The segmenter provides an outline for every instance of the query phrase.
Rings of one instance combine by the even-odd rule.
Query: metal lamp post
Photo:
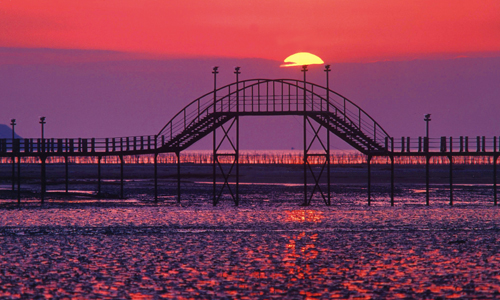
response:
[[[429,150],[429,123],[431,120],[430,118],[431,114],[425,114],[424,116],[424,120],[426,123],[426,136],[424,146],[424,150],[428,152]]]
[[[308,71],[307,67],[309,66],[303,64],[301,72],[303,72],[303,77],[304,91],[304,95],[303,93],[304,98],[303,109],[305,113],[306,109],[306,72]]]
[[[426,136],[428,140],[429,138],[429,123],[431,120],[430,118],[431,114],[427,114],[424,116],[424,120],[426,123]]]
[[[15,189],[15,164],[14,151],[14,147],[15,131],[16,119],[11,119],[11,123],[10,124],[12,127],[12,139],[11,143],[12,161],[12,191],[16,190]]]
[[[428,152],[429,152],[429,123],[431,120],[430,118],[431,114],[427,114],[424,116],[424,120],[426,123],[426,136],[424,146],[426,154],[426,206],[429,206],[430,202],[429,185],[429,172],[430,156]]]
[[[304,184],[304,201],[303,206],[304,206],[308,205],[307,194],[308,196],[307,189],[307,171],[308,151],[306,142],[307,140],[306,132],[307,116],[305,112],[306,112],[306,72],[308,71],[307,66],[308,65],[303,65],[302,68],[301,72],[303,72],[303,83],[304,87],[303,94],[303,109],[304,113],[303,122],[303,149],[304,153],[303,160]]]
[[[42,116],[41,118],[40,116],[40,122],[39,122],[41,125],[41,140],[42,152],[45,152],[45,148],[44,131],[44,125],[46,122],[45,120],[46,118]]]
[[[40,155],[41,163],[41,183],[42,187],[41,188],[41,203],[43,206],[44,202],[46,187],[46,169],[45,162],[46,158],[44,155]],[[45,152],[44,128],[44,126],[45,122],[46,124],[45,117],[40,117],[41,131],[41,145],[42,147],[41,152]]]
[[[213,204],[215,207],[216,203],[216,166],[217,162],[216,143],[216,125],[217,119],[214,115],[213,122],[213,129],[214,127],[213,134],[213,157],[212,161],[213,177]],[[214,66],[213,69],[212,73],[214,74],[214,81],[213,102],[213,110],[215,116],[216,110],[216,97],[217,87],[216,80],[218,72],[218,66]]]
[[[12,140],[14,140],[15,136],[15,131],[16,119],[11,119],[11,123],[10,124],[12,127]]]
[[[237,112],[236,121],[236,147],[235,152],[236,174],[236,205],[240,204],[239,203],[239,111],[240,113],[239,105],[240,107],[239,98],[239,93],[240,95],[239,86],[239,74],[241,74],[239,65],[238,67],[235,67],[236,83],[237,83],[236,92],[236,108]]]
[[[331,177],[330,171],[331,167],[330,146],[330,131],[328,130],[326,131],[327,137],[327,183],[328,181],[327,187],[328,205],[330,205],[331,201],[331,194],[330,179],[331,181],[330,175]],[[330,110],[329,88],[329,72],[331,71],[330,66],[331,65],[325,65],[325,67],[324,71],[326,74],[326,94],[327,92],[326,98],[327,112],[331,111]]]

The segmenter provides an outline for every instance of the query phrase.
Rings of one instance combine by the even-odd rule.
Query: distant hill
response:
[[[10,126],[9,125],[1,124],[0,125],[0,138],[12,138],[12,130]],[[23,138],[17,134],[15,134],[15,138]]]

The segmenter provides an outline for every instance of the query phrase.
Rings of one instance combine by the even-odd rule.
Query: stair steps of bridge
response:
[[[214,124],[213,121],[214,118],[211,118],[211,120],[207,121],[205,126],[204,126],[200,129],[203,129],[198,131],[194,135],[190,135],[185,139],[183,144],[180,146],[184,149],[188,147],[200,139],[209,134],[213,131]],[[232,118],[227,116],[221,115],[223,116],[219,116],[217,122],[215,126],[217,127],[219,126],[218,124],[222,125],[226,122]]]
[[[184,141],[184,140],[189,138],[194,135],[192,134],[194,133],[202,131],[203,127],[207,125],[206,124],[211,122],[211,119],[213,119],[211,115],[208,116],[199,120],[200,121],[191,124],[185,129],[182,132],[175,136],[170,140],[165,143],[165,145],[170,146],[178,145]]]
[[[369,150],[368,148],[375,151],[384,149],[381,145],[377,144],[374,140],[367,136],[362,132],[357,129],[357,127],[353,128],[347,125],[345,121],[331,114],[327,115],[329,116],[319,115],[315,118],[320,124],[322,124],[330,130],[334,132],[342,138],[351,142],[352,145],[359,150],[365,152]]]
[[[194,122],[185,129],[171,140],[167,142],[164,146],[171,148],[175,148],[184,149],[188,147],[203,137],[212,132],[214,125],[214,119],[217,118],[217,124],[222,124],[226,122],[231,118],[224,115],[219,116],[215,116],[212,114],[196,122]]]

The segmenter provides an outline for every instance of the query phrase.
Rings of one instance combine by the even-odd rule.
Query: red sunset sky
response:
[[[407,128],[407,134],[397,122],[411,119],[420,126],[422,114],[430,110],[437,118],[434,124],[446,134],[470,134],[470,131],[444,132],[456,128],[446,112],[452,105],[450,98],[465,98],[484,92],[481,109],[498,100],[499,90],[490,82],[498,82],[498,58],[500,54],[500,0],[472,1],[468,0],[420,1],[380,0],[277,0],[214,0],[161,1],[101,0],[70,1],[64,0],[0,0],[0,78],[4,104],[0,114],[0,123],[7,124],[12,117],[19,118],[19,133],[29,136],[38,135],[37,116],[46,115],[49,123],[47,129],[55,136],[102,136],[144,134],[154,134],[185,104],[210,89],[210,65],[218,65],[230,75],[235,64],[241,65],[245,77],[292,77],[295,71],[279,69],[279,63],[293,53],[304,51],[314,53],[333,66],[332,78],[336,89],[379,119],[387,119],[382,110],[396,107],[404,116],[380,123],[395,135],[418,135],[420,128]],[[416,99],[436,97],[422,104],[397,107],[406,94]],[[453,92],[430,93],[432,83],[445,85],[444,90],[463,89]],[[490,134],[491,122],[478,127],[482,134]],[[466,106],[454,113],[460,117],[474,110]],[[122,118],[133,114],[136,123],[125,123]],[[137,103],[148,103],[148,108],[137,108]],[[88,126],[81,127],[83,120],[92,120]],[[490,117],[477,114],[473,118],[484,119]],[[437,101],[443,101],[441,106],[431,106]],[[93,110],[83,103],[93,103]],[[165,112],[165,103],[171,104]],[[203,68],[205,74],[197,74]]]
[[[199,0],[176,1],[98,0],[75,1],[59,0],[17,0],[11,1],[1,0],[0,5],[0,47],[118,50],[129,52],[181,57],[202,56],[260,58],[280,60],[293,53],[303,51],[314,53],[329,62],[358,62],[378,60],[411,59],[437,55],[444,56],[474,53],[481,55],[500,50],[500,2],[495,0],[472,1],[468,0],[433,0],[411,1],[389,0],[374,1],[368,0],[272,0],[252,0],[248,1],[220,0],[211,1]]]

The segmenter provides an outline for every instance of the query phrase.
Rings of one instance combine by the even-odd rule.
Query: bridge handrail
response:
[[[446,154],[458,153],[467,154],[496,153],[500,153],[500,137],[495,136],[493,137],[478,136],[470,137],[466,136],[454,137],[446,137],[441,137],[436,138],[416,137],[401,137],[388,142],[389,146],[389,150],[393,149],[395,153],[413,153],[417,152],[428,153],[448,153]]]
[[[389,135],[373,118],[360,107],[356,104],[344,96],[337,92],[333,90],[329,89],[328,91],[330,94],[330,92],[340,97],[345,100],[349,103],[354,106],[360,111],[366,115],[369,119],[379,127],[386,136],[390,136]],[[321,88],[326,90],[326,87],[324,87],[314,83],[307,82],[307,84],[309,84],[316,87]]]
[[[72,154],[105,153],[123,153],[137,151],[154,152],[155,148],[155,136],[135,136],[108,138],[49,138],[42,140],[39,138],[6,138],[0,139],[0,154],[12,153],[17,154],[43,153],[48,155],[55,154],[53,155],[68,153]],[[447,137],[429,138],[428,140],[424,137],[402,137],[398,138],[386,137],[384,143],[388,152],[401,153],[428,153],[432,154],[445,153],[458,153],[479,155],[482,153],[500,153],[500,136],[489,137],[481,136],[467,137],[469,136],[461,136],[459,137]]]
[[[43,153],[47,155],[69,153],[73,154],[96,153],[114,153],[138,151],[147,152],[153,152],[156,148],[155,136],[149,135],[144,136],[133,136],[106,138],[43,138],[30,138],[0,139],[0,153],[14,153],[18,154]]]
[[[349,122],[354,127],[358,127],[362,133],[362,129],[368,127],[368,129],[374,128],[374,132],[382,132],[378,136],[382,138],[381,141],[383,141],[383,138],[389,136],[377,122],[363,110],[358,106],[348,99],[336,92],[329,90],[331,92],[344,100],[344,107],[348,102],[355,107],[359,112],[353,114],[352,110],[344,109],[343,112],[345,122]],[[320,109],[317,111],[325,111],[323,108],[323,101],[327,102],[326,107],[332,106],[338,112],[338,107],[331,102],[335,99],[329,98],[329,99],[318,93],[314,92],[314,89],[306,90],[309,94],[317,97],[320,99],[319,104]],[[283,80],[280,79],[276,80],[265,80],[268,82],[279,82],[292,81],[293,83],[286,82],[291,86],[297,87],[300,90],[304,90],[303,86],[299,85],[304,81],[285,79]],[[312,104],[311,107],[318,106],[318,101],[313,101],[312,97],[309,96],[306,100],[310,100],[311,104],[305,103],[308,105]],[[363,115],[367,117],[373,122],[369,125],[366,120],[361,117]],[[297,99],[296,105],[303,104],[303,98]],[[310,84],[322,89],[326,90],[327,89],[316,84]],[[374,133],[373,140],[377,141],[376,135],[378,134]],[[335,102],[340,106],[342,103]],[[303,110],[297,109],[298,112]],[[363,127],[362,124],[368,125]],[[358,118],[357,122],[354,120]],[[233,94],[236,94],[234,90]],[[254,84],[255,85],[261,82]]]

